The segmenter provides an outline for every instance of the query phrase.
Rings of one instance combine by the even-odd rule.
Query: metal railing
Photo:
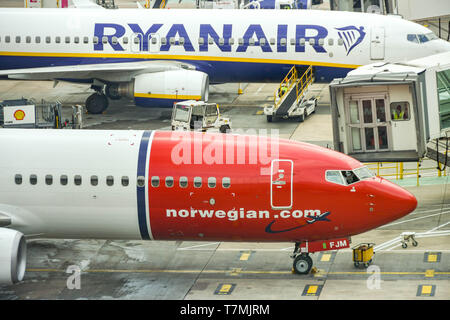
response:
[[[435,172],[437,177],[447,176],[449,170],[439,170],[436,166],[432,167],[426,167],[422,166],[422,161],[418,161],[416,165],[412,168],[405,168],[404,162],[381,162],[365,163],[370,170],[374,172],[377,176],[389,178],[397,180],[401,180],[408,176],[415,176],[417,180],[417,186],[421,185],[420,184],[420,179],[423,175],[423,171]]]
[[[291,91],[294,86],[296,86],[296,103],[301,98],[309,85],[312,82],[313,78],[312,66],[309,66],[300,78],[298,76],[298,71],[294,65],[290,70],[286,76],[282,81],[276,91],[274,95],[274,108],[277,109],[283,100],[286,95]],[[279,94],[284,86],[286,88],[285,92],[280,96]],[[279,99],[276,98],[279,97]]]

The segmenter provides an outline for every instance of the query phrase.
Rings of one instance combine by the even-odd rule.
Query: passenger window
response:
[[[121,180],[122,186],[127,187],[129,184],[129,180],[128,176],[122,176]]]
[[[5,41],[6,43],[10,43],[10,36],[5,36]]]
[[[169,42],[170,40],[170,45],[175,45],[175,38],[174,37],[170,37]]]
[[[86,44],[90,43],[89,42],[89,37],[85,36],[83,39],[83,43]]]
[[[36,38],[35,36],[35,41],[37,44],[41,43],[41,39],[38,35]]]
[[[90,181],[92,186],[97,186],[98,184],[98,176],[94,175],[92,177],[91,175]]]
[[[225,39],[223,38],[219,38],[219,45],[222,45],[220,46],[224,45],[225,41]]]
[[[93,44],[98,44],[99,40],[100,39],[96,36],[94,36],[93,39]]]
[[[56,38],[55,36],[55,43],[58,43],[58,45],[61,41],[61,39],[58,35]]]
[[[103,44],[107,44],[108,42],[108,37],[104,36],[102,38],[102,42]]]
[[[286,46],[287,44],[287,39],[285,38],[281,38],[280,41],[280,45],[282,46]]]
[[[46,185],[52,185],[53,181],[53,179],[52,175],[46,175],[45,177],[45,181]]]
[[[186,177],[180,177],[179,184],[181,188],[186,188],[188,185],[188,178]]]
[[[340,38],[338,40],[338,45],[341,46],[343,45],[343,40],[344,39]]]
[[[390,104],[391,120],[396,121],[405,121],[410,120],[410,116],[409,103],[407,102],[393,102]]]
[[[32,185],[36,185],[37,183],[37,175],[33,174],[31,175],[30,176],[30,184]]]
[[[17,185],[21,185],[22,183],[22,175],[20,174],[16,174],[15,177],[15,182]]]
[[[82,177],[79,175],[75,175],[74,178],[74,184],[78,186],[80,186],[82,183]]]
[[[68,183],[68,176],[66,175],[61,175],[60,177],[60,181],[61,185],[67,185]]]
[[[200,188],[202,185],[202,178],[200,177],[194,177],[194,187],[196,188]]]
[[[114,36],[113,36],[111,40],[112,44],[116,45],[118,42],[118,38]]]
[[[239,45],[243,45],[244,43],[244,39],[242,38],[238,38],[238,43]]]
[[[144,187],[145,185],[145,177],[143,176],[138,176],[137,179],[137,186],[140,187]],[[158,180],[158,186],[159,184],[159,178]],[[153,180],[152,183],[153,185]]]
[[[47,44],[50,44],[51,42],[51,37],[47,36],[45,41],[46,41]]]
[[[275,45],[276,41],[275,38],[270,38],[269,43],[270,41],[270,45]]]
[[[230,38],[228,41],[229,44],[232,45],[234,44],[234,38]]]
[[[165,186],[169,188],[173,187],[174,183],[174,180],[172,176],[168,176],[167,178],[166,176],[165,182]]]
[[[231,184],[230,178],[228,177],[224,177],[222,180],[222,184],[223,188],[230,188]]]
[[[290,41],[290,45],[295,45],[296,41],[294,38],[291,38]]]
[[[328,45],[333,46],[334,44],[334,39],[333,38],[329,38],[328,41]]]
[[[311,45],[315,45],[316,43],[315,39],[314,38],[310,38],[309,40],[309,44]]]
[[[68,37],[65,37],[65,43],[68,44],[70,43],[70,37],[66,36]]]
[[[198,43],[201,45],[205,44],[204,43],[204,38],[203,37],[199,37],[198,39]]]
[[[180,37],[179,40],[179,45],[184,45],[185,44],[185,40],[184,37]]]
[[[32,37],[28,36],[26,38],[26,43],[29,43],[27,44],[31,43],[31,38]]]
[[[209,177],[208,180],[208,187],[211,188],[215,188],[216,186],[216,178],[214,177]]]
[[[113,186],[114,184],[114,177],[112,176],[107,176],[106,179],[106,184],[109,186]]]
[[[300,46],[305,46],[305,40],[306,39],[302,38],[300,40]]]
[[[342,176],[340,171],[335,170],[333,171],[326,171],[326,181],[342,185],[346,185],[346,184]]]
[[[151,183],[152,187],[159,187],[160,183],[160,180],[158,176],[153,176],[151,179]]]
[[[208,44],[210,45],[214,44],[214,39],[210,37],[208,39]]]
[[[319,39],[318,42],[319,45],[322,46],[324,45],[324,39]]]
[[[163,37],[161,39],[161,45],[166,45],[167,43],[167,38]]]
[[[123,40],[123,44],[128,44],[129,40],[128,41],[128,37],[123,37],[122,42]]]
[[[16,40],[15,38],[16,42],[16,43],[20,43],[21,41],[21,37],[20,36],[16,36]]]
[[[74,43],[77,44],[81,41],[80,40],[79,37],[74,37]]]

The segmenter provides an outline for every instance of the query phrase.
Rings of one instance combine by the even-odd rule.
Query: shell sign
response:
[[[13,117],[14,115],[14,118],[18,121],[20,121],[24,119],[26,114],[25,113],[23,110],[19,109],[15,111]]]

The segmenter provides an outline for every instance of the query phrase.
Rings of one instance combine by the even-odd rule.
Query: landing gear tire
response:
[[[308,274],[313,266],[313,262],[309,255],[305,254],[300,254],[294,259],[293,266],[294,273],[299,274]]]
[[[91,114],[100,114],[105,111],[108,107],[109,103],[107,98],[104,94],[96,92],[87,98],[85,105],[86,106],[86,110]]]

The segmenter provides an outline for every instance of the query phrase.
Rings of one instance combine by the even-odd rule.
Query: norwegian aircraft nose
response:
[[[384,179],[383,184],[385,184],[386,190],[385,199],[387,200],[385,204],[387,210],[390,214],[390,219],[395,220],[407,215],[415,210],[417,206],[417,200],[413,194],[401,187],[389,181],[385,180]]]

